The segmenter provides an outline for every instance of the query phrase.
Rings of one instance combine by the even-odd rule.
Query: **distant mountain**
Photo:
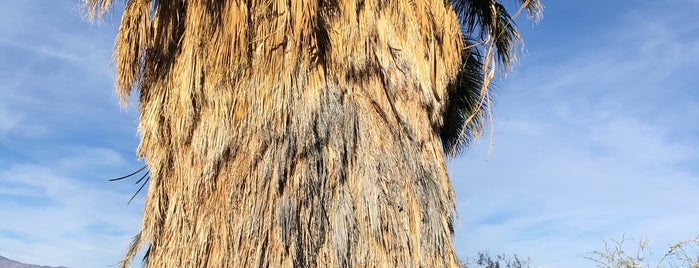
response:
[[[52,266],[43,266],[39,265],[27,264],[16,261],[0,256],[0,268],[66,268],[68,267],[60,266],[56,267]]]

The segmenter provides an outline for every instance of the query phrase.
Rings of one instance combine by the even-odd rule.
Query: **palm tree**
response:
[[[147,246],[145,264],[150,267],[314,267],[361,266],[428,267],[459,266],[452,244],[454,206],[454,193],[446,171],[445,156],[477,136],[487,112],[489,79],[497,63],[508,65],[519,37],[510,17],[498,1],[379,1],[375,0],[315,1],[126,0],[115,49],[118,92],[124,103],[133,91],[139,93],[139,130],[142,136],[137,155],[146,161],[150,176],[142,226],[121,264],[126,268],[139,248]],[[83,0],[92,18],[101,16],[113,5],[112,0]],[[519,1],[533,15],[540,11],[538,0]]]

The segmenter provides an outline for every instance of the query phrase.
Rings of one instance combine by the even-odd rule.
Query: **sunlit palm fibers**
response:
[[[438,1],[221,1],[209,0],[167,1],[127,0],[115,47],[118,91],[124,102],[133,90],[139,93],[139,130],[142,136],[137,155],[145,159],[150,177],[142,228],[121,264],[127,266],[138,249],[147,244],[146,264],[153,267],[344,266],[459,266],[452,244],[454,205],[454,193],[446,171],[444,146],[456,148],[467,135],[478,136],[488,104],[488,86],[495,69],[495,58],[509,62],[513,45],[519,38],[508,16],[497,1],[462,1],[451,4]],[[100,17],[111,5],[112,1],[84,0],[92,16]],[[476,44],[483,49],[479,55],[464,45],[464,33],[475,33],[479,28]],[[480,74],[472,65],[481,62]]]

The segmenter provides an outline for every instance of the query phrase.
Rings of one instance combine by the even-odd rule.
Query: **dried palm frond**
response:
[[[244,267],[253,266],[316,267],[320,266],[447,267],[459,265],[452,243],[454,194],[447,174],[439,128],[452,137],[455,132],[444,127],[477,134],[489,80],[492,76],[493,53],[484,53],[483,81],[477,106],[473,105],[473,87],[446,89],[462,70],[462,81],[474,80],[461,62],[464,44],[457,14],[467,14],[445,1],[350,0],[344,1],[259,0],[239,1],[201,0],[156,1],[152,0],[127,0],[115,46],[117,90],[124,102],[134,90],[139,94],[139,130],[142,136],[137,155],[147,161],[149,181],[141,230],[121,264],[127,268],[136,250],[147,244],[146,264],[153,267]],[[92,17],[100,17],[113,3],[108,0],[84,0]],[[444,122],[445,109],[465,124],[465,129]],[[512,48],[504,41],[486,41],[492,47]],[[510,27],[496,22],[495,32]],[[462,134],[446,143],[457,145]],[[457,110],[446,107],[450,101]]]

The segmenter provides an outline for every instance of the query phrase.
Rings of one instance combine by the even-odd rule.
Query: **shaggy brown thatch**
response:
[[[146,265],[150,267],[449,267],[460,265],[452,247],[454,195],[445,167],[444,154],[439,135],[448,94],[446,89],[459,69],[464,40],[456,14],[449,1],[339,0],[331,1],[269,0],[259,1],[181,0],[177,1],[127,0],[116,44],[117,89],[124,102],[134,89],[139,95],[141,143],[137,154],[146,160],[151,179],[147,194],[142,229],[121,264],[126,268],[139,247],[148,245]],[[112,5],[111,0],[84,0],[94,16],[99,16]]]

